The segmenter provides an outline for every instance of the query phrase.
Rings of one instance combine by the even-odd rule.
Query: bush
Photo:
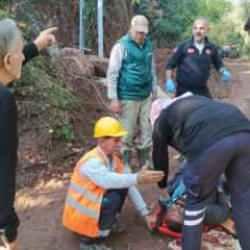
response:
[[[45,129],[52,139],[58,139],[68,141],[74,139],[74,133],[73,126],[71,123],[71,112],[77,104],[78,100],[65,85],[64,83],[56,77],[56,73],[48,59],[44,57],[38,57],[24,67],[22,79],[15,83],[15,90],[21,112],[20,113],[20,119],[24,121],[34,118],[34,122],[37,123],[37,128],[43,130]],[[26,108],[26,104],[30,106]]]
[[[220,23],[221,19],[231,8],[231,4],[226,0],[177,0],[168,0],[170,1],[161,0],[157,1],[141,0],[137,7],[137,13],[141,13],[145,15],[150,19],[152,26],[152,31],[151,33],[156,42],[157,47],[169,47],[174,45],[181,40],[185,39],[191,35],[192,26],[193,22],[197,17],[202,16],[206,16],[212,24],[216,24]]]

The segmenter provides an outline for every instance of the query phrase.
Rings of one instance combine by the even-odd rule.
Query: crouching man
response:
[[[96,249],[96,244],[97,240],[105,238],[109,235],[114,227],[117,223],[117,219],[120,213],[127,195],[128,194],[137,208],[149,224],[149,213],[146,206],[135,185],[138,184],[146,184],[155,183],[161,180],[164,175],[162,171],[150,171],[143,168],[139,173],[130,173],[124,166],[119,154],[122,138],[126,132],[119,121],[111,117],[103,117],[96,122],[94,130],[94,136],[97,140],[97,146],[93,149],[85,154],[78,162],[74,170],[66,199],[63,217],[63,223],[65,227],[81,236],[80,249]]]

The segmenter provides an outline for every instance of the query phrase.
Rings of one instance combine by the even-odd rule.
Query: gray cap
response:
[[[133,17],[131,21],[131,29],[134,31],[140,32],[144,32],[146,34],[148,33],[149,27],[149,23],[146,17],[142,15],[137,15]]]

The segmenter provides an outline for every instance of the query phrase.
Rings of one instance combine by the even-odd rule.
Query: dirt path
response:
[[[230,99],[230,101],[242,109],[242,111],[248,115],[249,118],[250,116],[250,66],[250,62],[235,60],[236,61],[227,62],[227,64],[232,71],[233,73],[233,86],[232,93]]]
[[[21,220],[20,233],[20,250],[78,250],[79,246],[76,237],[64,229],[61,224],[61,217],[68,180],[67,175],[64,180],[55,178],[47,182],[42,182],[31,188],[24,188],[18,191],[16,206]],[[127,228],[127,232],[120,235],[114,235],[111,240],[107,241],[107,245],[112,246],[114,250],[164,250],[168,249],[168,238],[157,235],[152,235],[147,231],[143,222],[138,216],[129,202],[126,202],[122,219]],[[250,114],[249,104],[250,106],[250,63],[239,61],[231,61],[226,63],[233,72],[234,82],[232,96],[229,101],[234,103],[239,106],[248,114]],[[148,203],[156,200],[158,196],[156,187],[151,186],[142,188],[143,194]],[[234,247],[226,249],[233,250]]]

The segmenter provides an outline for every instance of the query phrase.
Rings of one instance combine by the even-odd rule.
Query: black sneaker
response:
[[[81,242],[80,243],[80,250],[111,250],[113,249],[106,246],[103,244],[85,244]]]

